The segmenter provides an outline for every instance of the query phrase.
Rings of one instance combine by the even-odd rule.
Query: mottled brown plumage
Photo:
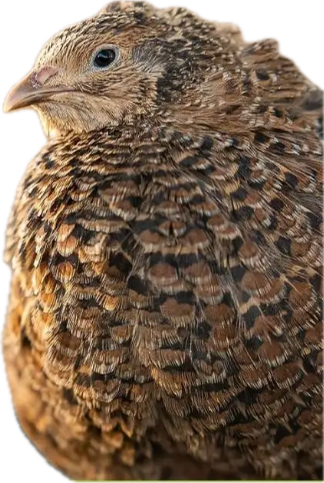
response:
[[[235,27],[207,22],[183,9],[158,10],[142,2],[113,2],[97,16],[60,33],[44,49],[33,72],[7,100],[7,109],[31,105],[38,110],[50,140],[30,165],[20,185],[7,232],[6,259],[13,271],[10,301],[3,342],[9,380],[18,417],[25,433],[52,464],[74,479],[211,479],[232,478],[315,479],[321,477],[322,411],[321,237],[322,177],[320,130],[322,93],[298,71],[294,64],[279,54],[276,41],[266,40],[246,45]],[[119,49],[118,59],[107,69],[95,70],[90,62],[96,49],[113,45]]]

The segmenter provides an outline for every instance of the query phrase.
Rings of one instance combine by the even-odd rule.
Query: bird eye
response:
[[[111,48],[106,48],[101,50],[95,55],[93,63],[96,68],[103,69],[109,67],[115,60],[117,56],[116,50]]]

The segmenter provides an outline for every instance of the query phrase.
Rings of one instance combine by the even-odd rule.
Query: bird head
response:
[[[213,24],[201,23],[198,18],[184,9],[159,10],[143,2],[112,2],[96,16],[66,29],[52,38],[42,50],[32,70],[9,94],[5,103],[5,110],[9,111],[32,106],[38,113],[45,131],[50,136],[70,132],[88,132],[110,126],[151,124],[162,118],[168,112],[174,112],[177,106],[188,104],[188,95],[192,93],[190,102],[193,107],[200,79],[216,64],[212,58],[217,50],[208,31],[214,29]]]

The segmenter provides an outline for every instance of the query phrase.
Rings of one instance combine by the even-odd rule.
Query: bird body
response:
[[[60,34],[44,48],[31,75],[7,101],[10,109],[34,102],[50,140],[29,166],[19,188],[7,232],[6,260],[14,271],[3,343],[9,381],[18,418],[26,434],[51,463],[73,479],[239,479],[261,477],[278,479],[317,478],[322,465],[321,292],[321,180],[322,170],[319,128],[322,95],[290,61],[280,56],[274,40],[245,44],[235,27],[203,21],[184,9],[158,10],[142,2],[113,2],[97,16]],[[82,58],[91,58],[95,68],[86,71]],[[85,55],[90,46],[96,56]],[[110,61],[111,69],[99,70]]]

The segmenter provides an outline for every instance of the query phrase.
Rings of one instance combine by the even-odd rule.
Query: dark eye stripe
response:
[[[94,63],[95,67],[100,68],[105,68],[112,64],[115,61],[116,57],[116,53],[114,49],[104,49],[100,51],[99,51],[96,56],[94,60]]]

